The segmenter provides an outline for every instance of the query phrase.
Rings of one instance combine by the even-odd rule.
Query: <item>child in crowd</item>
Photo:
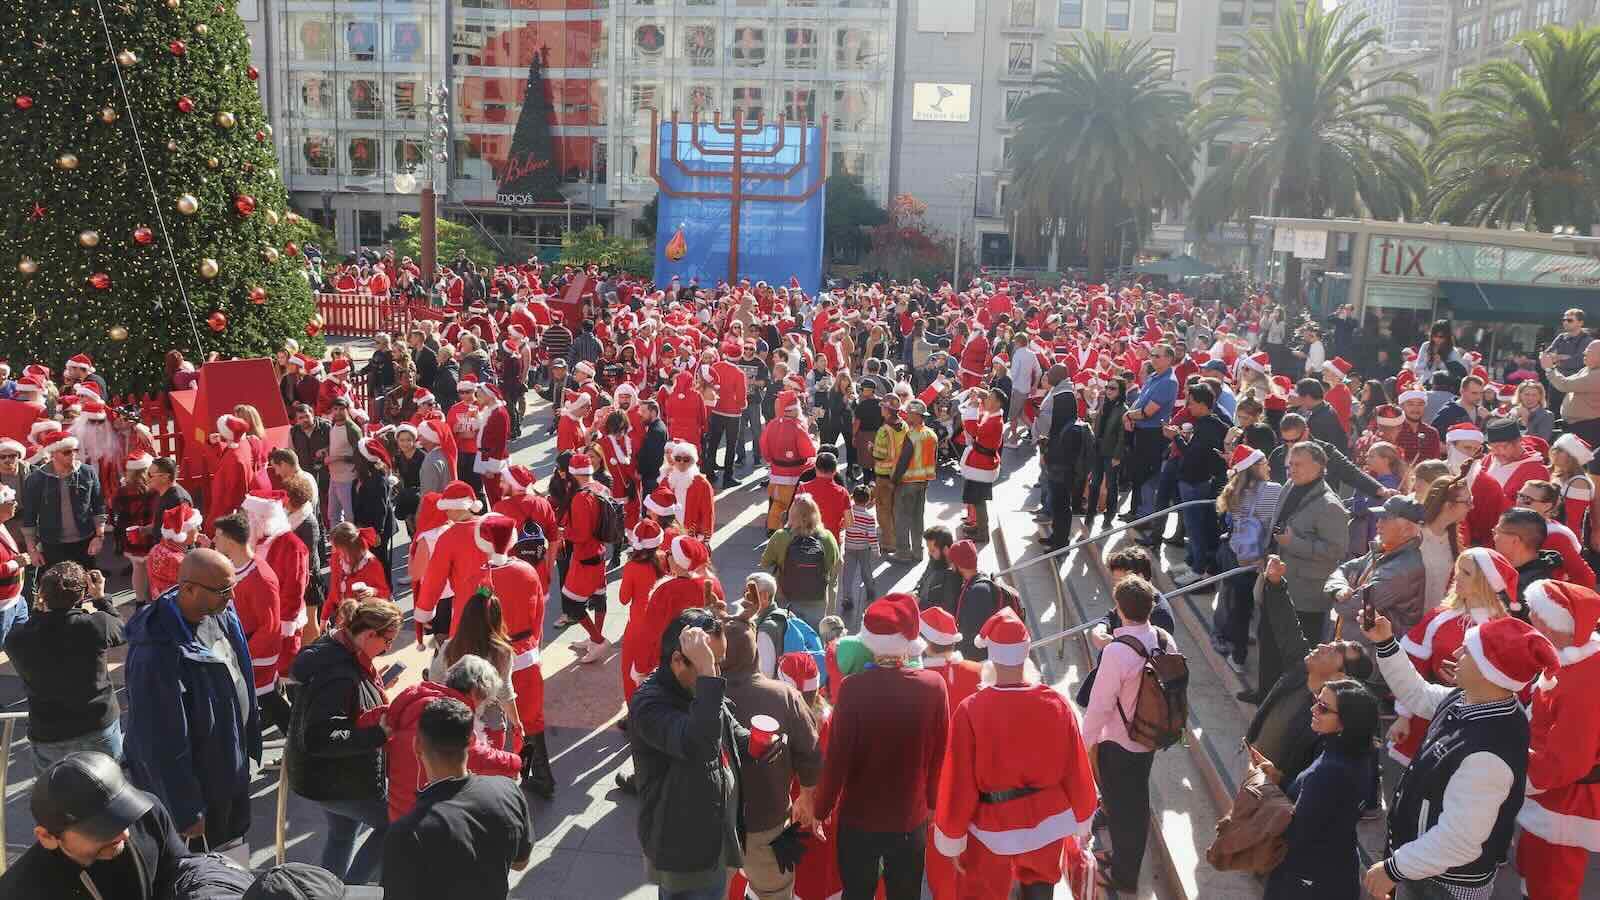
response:
[[[201,512],[187,503],[180,503],[163,513],[160,543],[150,551],[146,559],[150,595],[152,599],[158,598],[178,583],[178,572],[184,556],[192,545],[209,546],[209,540],[199,533],[202,520]]]
[[[370,528],[359,528],[352,522],[346,521],[334,526],[328,535],[332,550],[329,571],[329,585],[322,612],[324,620],[331,621],[340,604],[347,599],[366,599],[356,595],[370,593],[371,597],[386,599],[392,595],[380,559],[371,552],[378,540],[376,532]]]
[[[630,556],[623,569],[618,598],[622,605],[632,607],[622,642],[621,675],[625,703],[630,700],[635,690],[658,662],[659,648],[648,644],[650,628],[646,626],[648,600],[655,584],[668,573],[661,556],[663,529],[656,521],[646,518],[637,523],[628,534]]]
[[[151,549],[148,529],[153,520],[156,498],[147,487],[147,472],[154,459],[148,453],[138,452],[128,457],[124,464],[123,480],[111,502],[111,523],[116,549],[130,561],[132,581],[136,604],[143,605],[152,599],[147,569],[147,556]]]
[[[856,598],[860,596],[863,606],[877,596],[873,571],[877,563],[878,531],[871,490],[864,486],[857,486],[851,492],[852,504],[846,526],[843,549],[844,555],[841,583],[841,608],[846,614],[854,611]]]

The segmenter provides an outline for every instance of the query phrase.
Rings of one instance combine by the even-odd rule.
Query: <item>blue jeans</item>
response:
[[[80,751],[96,751],[104,753],[121,762],[123,758],[123,735],[120,721],[114,721],[103,729],[90,732],[72,739],[53,743],[31,742],[31,747],[34,759],[36,774],[43,773],[69,754]]]
[[[354,481],[330,481],[328,493],[328,501],[327,520],[330,528],[346,520],[354,521],[353,496]]]
[[[1181,513],[1187,537],[1186,561],[1190,569],[1199,575],[1214,568],[1218,525],[1215,505],[1198,505],[1182,508]],[[1195,482],[1178,481],[1177,485],[1179,498],[1183,501],[1215,499],[1211,481]]]
[[[3,645],[10,631],[29,620],[30,615],[28,603],[25,598],[18,598],[9,607],[0,612],[0,647]]]
[[[328,823],[326,841],[319,864],[348,884],[366,884],[379,882],[384,842],[389,825],[386,799],[372,798],[364,800],[325,802],[316,803],[323,811]],[[361,825],[369,826],[371,830],[361,848],[351,855]]]

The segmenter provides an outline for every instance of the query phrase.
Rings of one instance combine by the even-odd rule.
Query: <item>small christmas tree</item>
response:
[[[502,203],[509,205],[526,205],[561,202],[564,198],[559,189],[560,175],[555,161],[553,132],[554,106],[543,74],[544,64],[543,58],[548,50],[533,52],[523,104],[512,138],[504,169],[501,174],[498,192]]]
[[[188,0],[45,0],[39,3],[5,3],[0,10],[0,224],[6,239],[0,249],[0,357],[58,367],[73,353],[89,352],[116,390],[149,390],[162,385],[164,353],[176,348],[197,361],[216,350],[226,357],[270,355],[290,336],[304,340],[320,326],[296,244],[287,235],[292,224],[243,24],[231,4]]]

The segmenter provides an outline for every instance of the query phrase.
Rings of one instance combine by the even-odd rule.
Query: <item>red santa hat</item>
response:
[[[1258,372],[1265,373],[1270,367],[1270,356],[1265,352],[1261,352],[1241,358],[1240,363],[1247,368],[1251,369]]]
[[[1564,434],[1551,445],[1552,450],[1559,449],[1571,456],[1581,467],[1587,465],[1595,456],[1594,448],[1590,443],[1574,433],[1569,432]]]
[[[588,453],[581,450],[573,453],[568,464],[568,473],[574,476],[592,476],[594,472],[593,461]]]
[[[46,390],[46,381],[38,376],[29,374],[16,381],[16,391],[19,395],[24,394],[43,394]]]
[[[186,533],[199,528],[202,522],[202,514],[188,503],[181,502],[163,513],[161,533],[163,538],[176,542],[182,542]]]
[[[79,442],[77,438],[60,429],[59,423],[52,423],[51,429],[42,433],[38,439],[42,451],[47,454],[68,450],[73,450],[79,448]]]
[[[418,436],[418,427],[407,422],[404,422],[392,427],[396,437],[401,434],[410,434],[415,440]]]
[[[710,554],[705,544],[696,538],[681,535],[674,538],[670,547],[672,561],[679,567],[692,572],[710,562]]]
[[[973,541],[965,539],[955,542],[946,552],[946,558],[953,569],[975,569],[978,561],[978,554],[976,545]]]
[[[677,503],[675,494],[668,483],[662,481],[651,493],[644,498],[644,505],[647,511],[653,514],[661,516],[677,516]]]
[[[0,437],[0,453],[10,452],[22,456],[27,456],[26,447],[21,443],[13,439],[6,437]]]
[[[1485,438],[1484,432],[1471,422],[1461,422],[1448,428],[1444,437],[1445,441],[1451,443],[1463,441],[1470,441],[1483,442]]]
[[[1505,594],[1509,601],[1509,607],[1514,611],[1520,611],[1523,605],[1517,600],[1518,576],[1516,568],[1498,551],[1483,547],[1473,547],[1463,551],[1463,555],[1467,556],[1481,572],[1493,590]]]
[[[661,546],[663,539],[663,531],[659,524],[647,518],[643,518],[628,532],[628,540],[630,547],[634,550],[656,549]]]
[[[1560,657],[1552,643],[1529,624],[1512,616],[1492,620],[1467,630],[1464,646],[1486,679],[1497,686],[1510,691],[1519,691],[1544,673],[1553,674],[1560,667]]]
[[[482,506],[471,486],[461,480],[453,480],[445,488],[437,504],[438,509],[446,511],[465,511],[478,512],[482,511]]]
[[[503,404],[503,395],[499,387],[495,385],[484,383],[480,383],[477,388],[477,393],[490,399],[491,401],[491,407]]]
[[[1596,624],[1600,621],[1600,595],[1593,590],[1568,582],[1541,579],[1530,583],[1524,594],[1530,612],[1536,615],[1551,630],[1571,636],[1576,644],[1560,649],[1558,655],[1563,665],[1576,663],[1600,651],[1600,636],[1595,635]]]
[[[1375,420],[1377,425],[1381,427],[1398,427],[1404,423],[1404,415],[1397,405],[1384,404],[1377,407],[1375,411]]]
[[[414,391],[413,398],[414,402],[418,405],[427,404],[437,404],[437,397],[428,389],[419,387]]]
[[[85,399],[81,405],[82,412],[85,418],[90,421],[105,421],[108,415],[106,406],[101,402],[90,395],[90,399]]]
[[[474,527],[474,542],[478,549],[488,555],[486,565],[492,567],[501,567],[509,564],[511,560],[508,554],[515,541],[518,529],[516,521],[506,515],[491,512],[480,519]]]
[[[1229,462],[1229,473],[1237,473],[1247,470],[1266,457],[1260,450],[1240,442],[1235,448]]]
[[[802,413],[803,407],[797,394],[792,391],[781,391],[778,396],[776,406],[780,413],[787,415],[798,416]]]
[[[698,463],[698,447],[692,442],[685,441],[674,444],[669,444],[667,450],[667,455],[669,459],[676,455],[685,455],[690,457],[692,461]]]
[[[877,600],[866,609],[863,619],[863,629],[859,635],[860,642],[876,657],[910,657],[920,655],[926,645],[919,635],[921,623],[916,597],[907,593],[891,593]]]
[[[92,375],[95,371],[92,360],[88,355],[80,353],[68,359],[65,364],[65,368],[69,369],[74,367],[82,369],[86,375]]]
[[[1409,389],[1401,392],[1398,396],[1397,402],[1402,405],[1414,401],[1426,401],[1427,395],[1425,391],[1414,389]]]
[[[365,459],[374,464],[381,464],[386,468],[392,468],[392,460],[385,444],[380,437],[370,437],[361,441],[358,445],[358,450]]]
[[[1026,626],[1009,607],[1003,607],[995,612],[985,623],[974,643],[978,647],[988,649],[988,659],[998,665],[1017,666],[1025,662],[1029,653],[1030,636]]]
[[[921,624],[918,633],[929,645],[942,646],[949,646],[957,644],[962,640],[963,635],[959,632],[956,620],[950,612],[939,606],[931,606],[920,613]]]
[[[514,356],[519,355],[522,345],[522,340],[514,336],[508,338],[502,342],[502,349],[508,354]],[[511,326],[514,328],[518,326]]]
[[[128,455],[124,462],[124,469],[132,471],[140,471],[150,468],[155,458],[145,451],[137,450]],[[3,442],[0,442],[0,447],[4,446]]]
[[[284,508],[287,504],[287,493],[280,490],[258,489],[249,492],[241,502],[241,508],[248,514],[269,514],[275,510]]]
[[[1353,370],[1353,364],[1339,356],[1335,357],[1324,362],[1323,367],[1323,374],[1335,375],[1341,380],[1347,379]]]
[[[475,391],[480,386],[480,381],[477,375],[468,373],[459,377],[457,383],[457,387],[458,393],[469,394]]]
[[[329,375],[336,378],[343,378],[349,376],[352,366],[348,357],[340,357],[331,361],[328,365],[327,370]]]
[[[631,382],[625,381],[617,385],[614,391],[615,396],[620,400],[624,396],[632,398],[636,398],[638,394],[638,387]]]
[[[518,464],[508,467],[507,474],[511,482],[525,494],[531,495],[535,492],[536,482],[536,477],[533,471],[526,466]]]
[[[429,418],[421,420],[416,427],[416,432],[419,439],[423,441],[437,446],[442,443],[442,434],[438,428],[442,420]]]
[[[785,654],[778,660],[777,673],[780,680],[802,693],[807,693],[821,689],[821,674],[814,658],[809,652],[794,651]]]
[[[103,400],[103,395],[100,387],[97,382],[89,381],[80,381],[73,386],[73,393],[86,399]]]
[[[587,360],[584,360],[577,363],[574,367],[574,373],[580,375],[594,376],[596,373],[595,365]]]

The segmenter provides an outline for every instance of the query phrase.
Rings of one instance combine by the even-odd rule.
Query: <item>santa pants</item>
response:
[[[545,730],[544,707],[545,684],[541,669],[538,664],[512,672],[512,685],[516,693],[516,706],[522,725],[524,734],[531,736],[539,734]]]
[[[1585,848],[1553,844],[1523,829],[1516,846],[1516,867],[1523,880],[1522,896],[1534,900],[1578,900],[1582,892],[1589,855]]]
[[[502,488],[502,475],[493,473],[486,473],[481,476],[487,504],[491,508],[501,500],[503,495]]]
[[[766,527],[769,532],[775,531],[780,528],[784,527],[786,513],[792,503],[797,488],[797,484],[768,483],[769,502]]]
[[[278,672],[280,676],[288,677],[290,668],[301,645],[301,637],[298,633],[292,636],[282,636],[279,647]]]
[[[984,376],[963,371],[960,374],[962,390],[967,390],[979,386],[982,382]]]
[[[955,871],[954,859],[941,855],[930,843],[927,855],[927,879],[934,900],[1003,900],[1009,896],[1012,884],[1058,884],[1063,878],[1062,862],[1066,839],[1062,838],[1030,852],[1016,855],[997,855],[970,834],[966,848],[960,857],[962,872]]]

